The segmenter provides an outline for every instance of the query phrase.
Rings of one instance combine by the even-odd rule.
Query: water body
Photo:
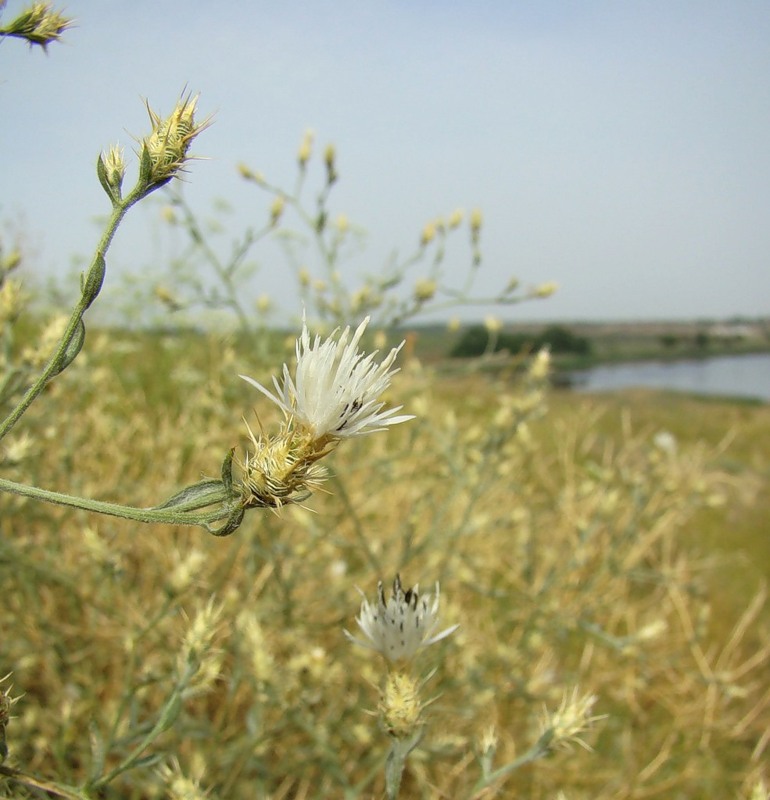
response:
[[[697,360],[665,362],[639,362],[596,367],[588,370],[570,373],[574,391],[606,391],[637,387],[663,389],[697,394],[754,398],[770,403],[770,354],[751,354],[747,355],[706,358]]]

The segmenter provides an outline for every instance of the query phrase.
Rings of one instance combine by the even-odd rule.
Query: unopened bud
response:
[[[437,288],[436,281],[428,279],[421,279],[417,281],[414,290],[414,296],[417,301],[421,303],[431,300],[435,295]]]
[[[533,291],[533,296],[542,299],[547,298],[554,294],[558,289],[558,284],[554,282],[547,282],[536,287]]]
[[[118,145],[114,145],[107,152],[100,155],[100,161],[98,165],[98,174],[103,187],[111,199],[115,201],[119,200],[121,196],[121,188],[126,169],[123,148]]]
[[[420,242],[421,246],[425,246],[429,244],[435,238],[436,234],[436,227],[434,223],[430,222],[425,225],[422,232]]]
[[[448,222],[448,226],[450,229],[454,229],[458,227],[462,222],[464,214],[462,209],[455,209],[449,217]]]
[[[471,213],[470,218],[470,228],[473,240],[477,239],[481,229],[483,222],[482,212],[478,209],[474,209]]]
[[[22,12],[6,26],[2,30],[2,35],[26,39],[32,45],[36,44],[46,49],[48,44],[59,40],[62,33],[72,25],[72,20],[63,16],[60,12],[54,10],[52,4],[45,2],[34,2],[30,7]],[[1,2],[0,9],[5,4]]]
[[[297,157],[300,167],[304,169],[312,154],[312,148],[314,137],[314,133],[311,129],[305,132],[305,133],[298,151]]]
[[[338,179],[338,174],[336,170],[336,150],[334,144],[328,144],[325,149],[324,154],[324,160],[327,172],[327,181],[329,185],[333,183]]]
[[[270,208],[270,225],[273,226],[277,225],[285,209],[285,199],[280,194],[274,198]]]

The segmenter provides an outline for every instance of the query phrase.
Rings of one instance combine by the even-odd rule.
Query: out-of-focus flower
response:
[[[455,631],[460,626],[456,624],[438,633],[434,633],[439,624],[439,583],[436,584],[434,597],[430,593],[420,596],[418,586],[403,591],[399,575],[395,577],[391,598],[386,600],[382,582],[378,582],[378,599],[372,604],[364,597],[359,615],[356,620],[366,639],[360,639],[345,631],[345,635],[351,642],[379,652],[391,662],[410,661],[420,649],[440,641]]]
[[[483,222],[483,216],[480,209],[473,209],[470,215],[470,226],[472,238],[474,242],[478,239]]]
[[[653,438],[653,445],[668,456],[672,456],[676,455],[677,449],[677,441],[675,436],[668,431],[663,430],[655,434]]]
[[[553,295],[558,289],[558,284],[554,282],[546,282],[534,288],[532,292],[532,296],[537,298],[544,299]]]
[[[448,226],[450,229],[454,229],[458,227],[461,223],[464,215],[463,209],[457,209],[451,213],[448,220]]]
[[[414,297],[419,302],[425,302],[431,300],[435,295],[437,288],[436,281],[430,279],[422,278],[417,281],[414,288]]]
[[[61,34],[73,24],[73,20],[64,16],[48,2],[34,2],[31,6],[23,11],[6,26],[2,27],[2,35],[26,39],[30,45],[39,45],[47,50],[47,45],[60,39]],[[1,2],[0,9],[5,4]]]
[[[424,227],[422,231],[421,236],[420,243],[423,247],[429,244],[435,238],[437,230],[435,223],[429,221]]]
[[[304,169],[312,154],[313,143],[315,136],[314,131],[308,129],[304,134],[297,155],[298,162],[301,168]]]
[[[573,744],[577,744],[587,750],[591,750],[590,746],[585,743],[581,736],[595,721],[605,718],[601,716],[593,716],[591,712],[597,699],[595,695],[587,694],[580,696],[578,689],[574,688],[571,693],[565,693],[558,709],[554,713],[544,709],[541,726],[542,737],[547,739],[546,745],[549,750],[564,749],[569,749]]]
[[[270,209],[270,225],[274,227],[280,220],[285,208],[285,198],[281,195],[277,195],[271,204]]]
[[[392,375],[398,372],[392,366],[403,343],[394,349],[379,363],[375,361],[376,351],[368,355],[357,349],[369,321],[368,316],[359,326],[351,337],[350,327],[346,327],[339,336],[336,330],[323,342],[319,335],[312,339],[304,321],[302,333],[296,344],[297,365],[294,377],[290,374],[288,366],[284,364],[282,382],[277,377],[273,379],[275,394],[253,379],[244,375],[240,376],[274,402],[315,441],[343,439],[379,430],[411,419],[413,415],[396,415],[401,406],[383,410],[384,403],[378,398],[389,388]]]

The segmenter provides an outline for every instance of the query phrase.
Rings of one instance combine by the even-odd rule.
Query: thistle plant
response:
[[[549,352],[471,363],[445,374],[421,363],[412,348],[378,330],[377,352],[368,347],[372,327],[470,296],[452,293],[443,276],[444,245],[462,229],[469,235],[471,277],[481,266],[481,212],[432,220],[415,237],[417,253],[355,287],[341,269],[357,228],[329,204],[339,178],[337,152],[328,146],[318,160],[308,134],[297,152],[298,185],[283,191],[244,166],[241,175],[267,193],[264,219],[220,265],[224,289],[206,299],[254,322],[237,288],[253,242],[299,225],[322,255],[310,270],[295,264],[311,321],[304,321],[290,361],[272,381],[253,338],[100,330],[89,321],[88,359],[80,358],[86,313],[101,296],[109,245],[127,209],[164,187],[195,240],[195,219],[175,200],[174,178],[188,167],[195,138],[209,122],[197,121],[197,97],[187,94],[166,117],[149,108],[150,132],[137,140],[137,185],[125,190],[130,165],[119,144],[104,150],[96,172],[113,209],[71,312],[48,321],[35,341],[19,325],[25,303],[16,245],[0,252],[0,313],[2,325],[2,469],[27,481],[5,480],[0,529],[2,621],[0,684],[0,793],[18,798],[245,798],[495,797],[729,796],[764,797],[770,652],[764,589],[739,606],[749,584],[744,571],[729,603],[718,599],[724,573],[698,551],[708,524],[721,531],[759,504],[768,475],[760,443],[769,439],[764,409],[721,407],[716,443],[695,442],[692,430],[715,426],[701,405],[686,404],[687,426],[646,400],[580,401],[548,392]],[[351,618],[351,588],[394,573],[393,589],[362,600],[355,633],[340,634],[341,621]],[[66,479],[93,497],[131,486],[140,505],[122,506],[38,489]],[[247,400],[238,373],[257,394],[245,452],[222,442]],[[189,537],[177,530],[138,538],[114,519],[202,526],[219,537]],[[224,452],[221,475],[190,483],[201,454]],[[405,587],[398,576],[408,569],[437,578],[433,592]],[[501,302],[552,292],[549,283],[525,292],[510,280]],[[724,427],[734,427],[744,451],[727,462]],[[187,284],[173,285],[158,299],[185,307]],[[319,163],[324,177],[315,205],[304,200]],[[158,486],[186,486],[155,506]],[[66,424],[59,424],[54,407],[69,409]],[[378,727],[362,712],[374,704]],[[99,512],[85,517],[56,506]],[[503,325],[490,318],[491,337]]]

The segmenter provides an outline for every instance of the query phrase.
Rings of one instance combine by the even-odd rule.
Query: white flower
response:
[[[302,333],[296,344],[297,364],[295,378],[291,377],[288,366],[284,364],[282,382],[274,377],[275,394],[256,381],[244,375],[240,376],[264,394],[307,429],[316,440],[327,436],[337,439],[347,438],[383,429],[387,426],[413,419],[412,415],[394,416],[403,406],[383,410],[384,403],[379,401],[380,395],[389,387],[391,376],[399,370],[391,368],[403,343],[392,350],[381,363],[375,361],[376,351],[368,355],[358,351],[358,344],[369,321],[368,316],[359,326],[351,338],[349,326],[337,338],[338,328],[324,341],[317,335],[312,341],[304,320]]]
[[[417,587],[403,591],[399,575],[395,577],[391,599],[386,601],[381,581],[378,585],[378,597],[376,603],[370,603],[364,598],[359,615],[356,620],[366,639],[356,638],[345,629],[345,634],[351,642],[378,651],[390,661],[411,660],[419,649],[434,644],[454,632],[460,625],[454,625],[435,635],[434,631],[438,625],[439,593],[439,584],[436,583],[435,596],[432,601],[429,593],[421,597]]]
[[[672,457],[676,455],[677,449],[677,439],[670,431],[663,430],[656,433],[653,438],[653,444],[661,451],[667,455]]]

